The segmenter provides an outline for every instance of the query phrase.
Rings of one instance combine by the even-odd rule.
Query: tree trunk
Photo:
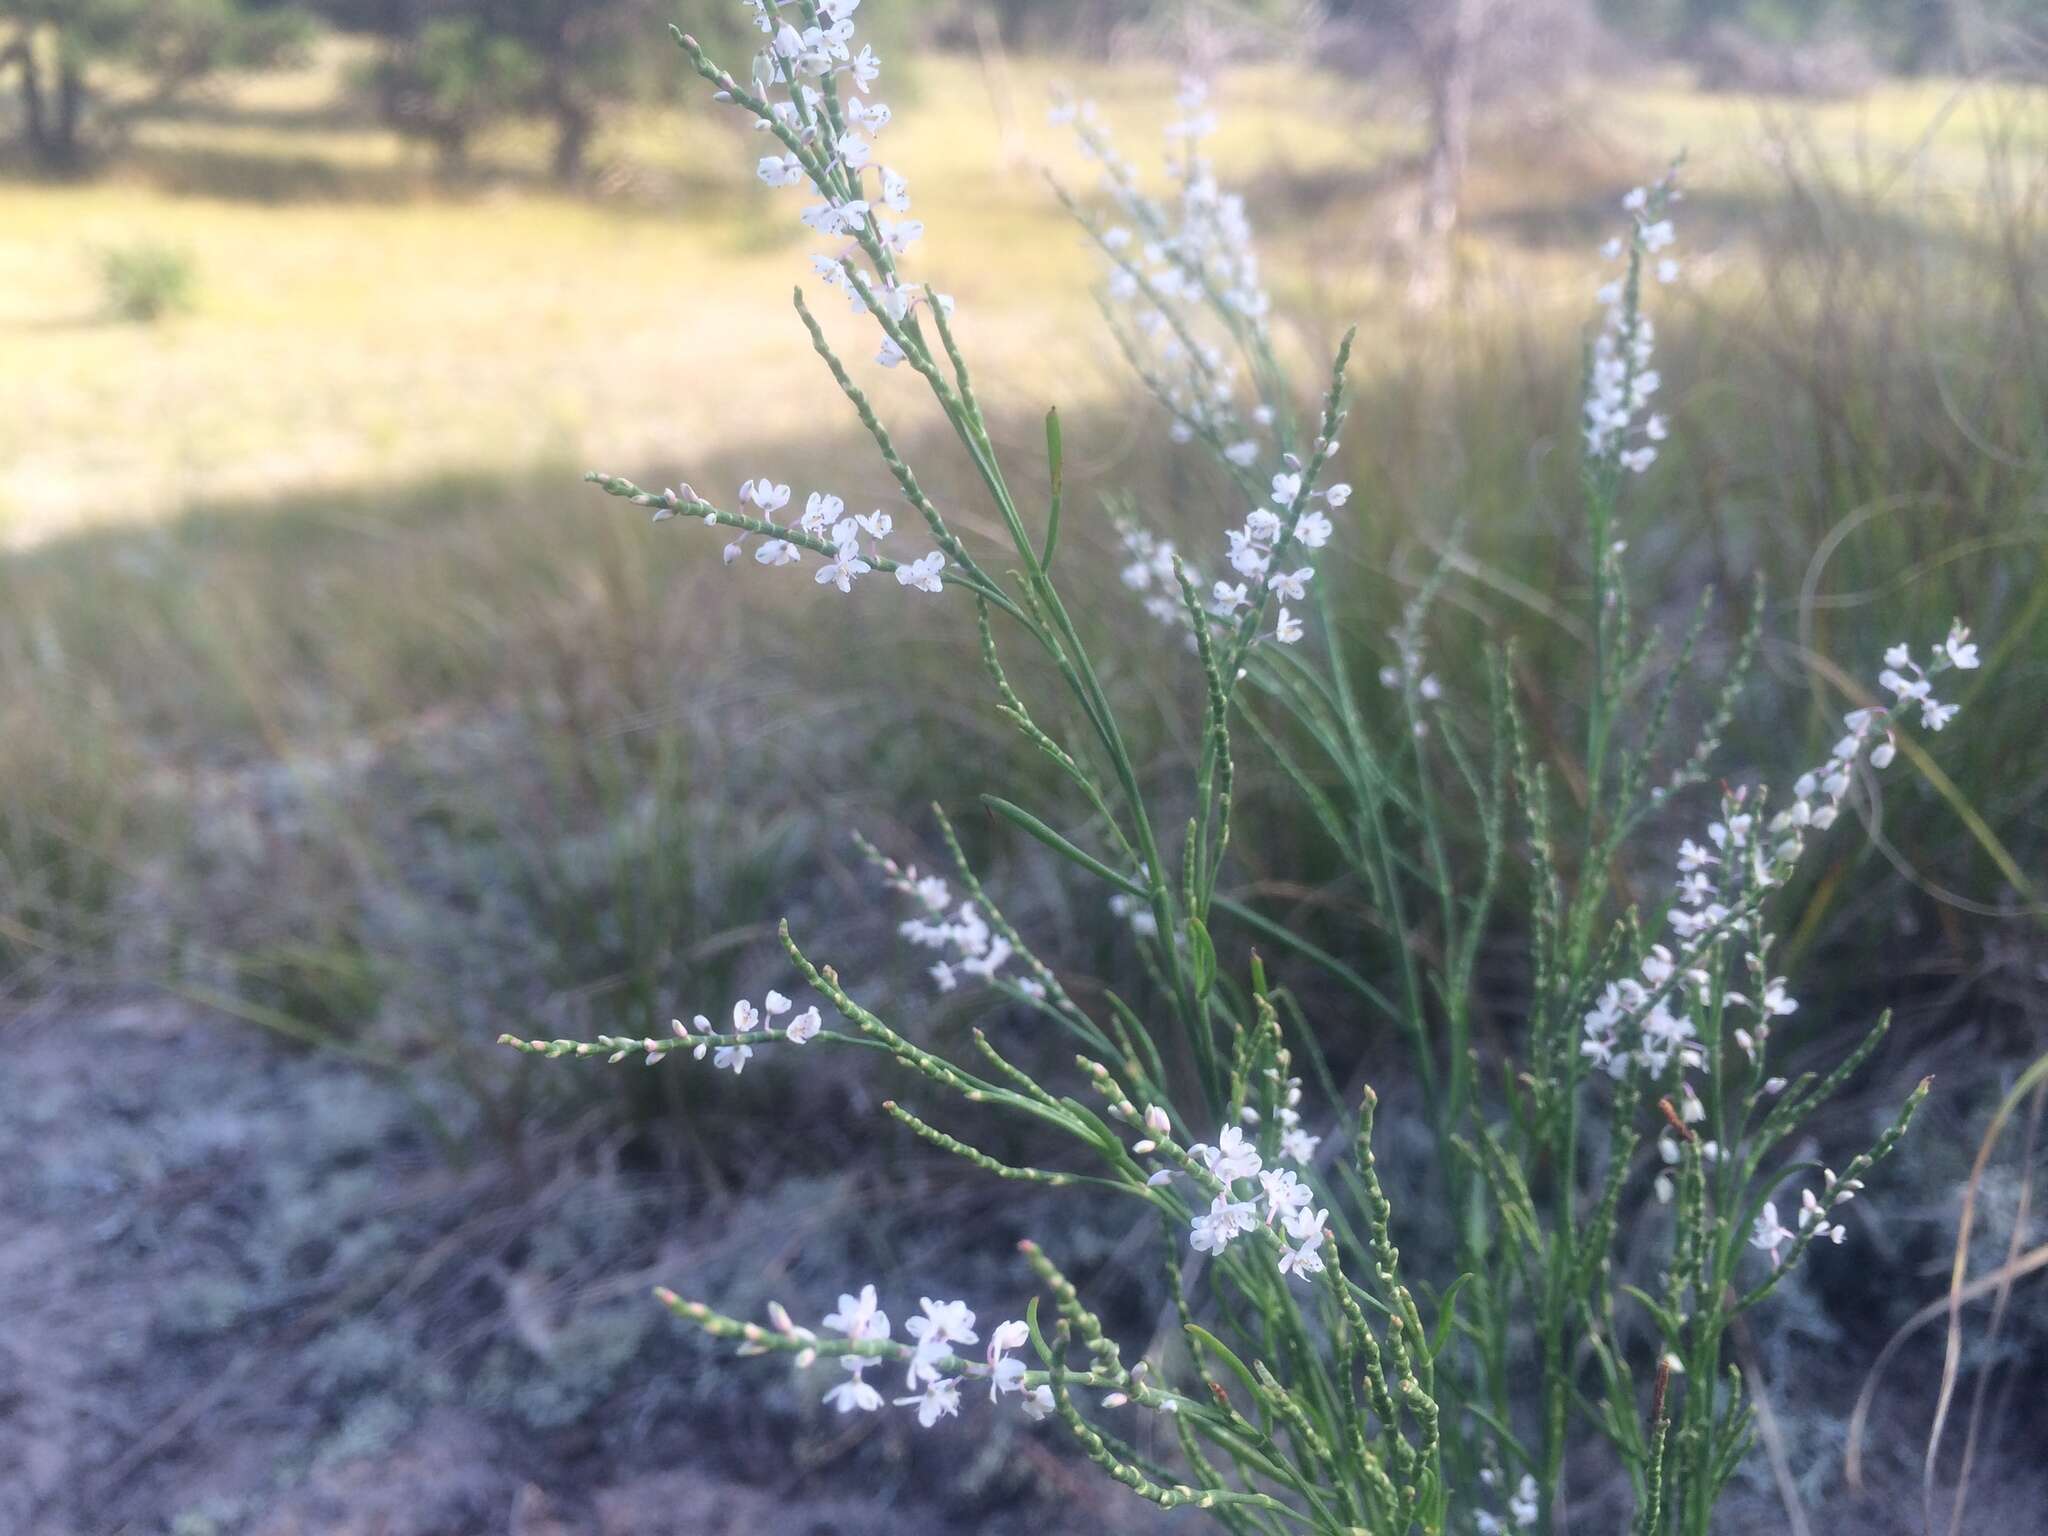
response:
[[[38,168],[50,174],[67,174],[76,170],[82,161],[80,130],[85,94],[82,69],[77,61],[59,54],[54,102],[46,92],[42,64],[38,59],[32,38],[22,38],[0,58],[0,68],[10,61],[18,66],[24,128],[29,151]]]
[[[595,114],[580,101],[558,96],[553,109],[557,132],[552,168],[554,179],[563,186],[572,185],[582,180],[587,151],[595,129]]]
[[[1483,0],[1450,0],[1450,16],[1429,71],[1431,134],[1421,232],[1428,243],[1442,245],[1455,228],[1459,215],[1468,157],[1476,53]]]

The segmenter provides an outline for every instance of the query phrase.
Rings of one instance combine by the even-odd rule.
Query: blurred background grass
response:
[[[31,1172],[10,1195],[14,1447],[30,1468],[0,1510],[20,1530],[645,1530],[812,1518],[827,1530],[1010,1529],[1045,1501],[1102,1495],[1048,1443],[1006,1428],[964,1455],[884,1425],[829,1425],[797,1386],[719,1370],[639,1300],[657,1278],[745,1310],[903,1271],[991,1299],[1013,1293],[1008,1237],[1053,1238],[1134,1331],[1157,1305],[1125,1236],[960,1179],[889,1130],[865,1076],[542,1073],[489,1048],[495,1034],[642,1033],[780,980],[768,935],[784,914],[880,998],[944,1038],[984,1005],[927,999],[846,833],[931,860],[925,806],[1034,771],[980,710],[957,619],[724,568],[696,529],[648,526],[575,481],[585,467],[720,488],[757,473],[875,504],[893,499],[786,308],[805,244],[751,175],[754,142],[703,109],[652,22],[566,169],[562,112],[516,92],[417,109],[421,27],[492,12],[336,5],[166,93],[146,53],[95,58],[76,156],[54,165],[25,126],[0,203],[0,990],[10,1058],[4,1137]],[[1839,1265],[1820,1264],[1748,1350],[1778,1413],[1730,1529],[1796,1530],[1840,1489],[1845,1406],[1879,1345],[1944,1284],[1956,1203],[1987,1113],[2043,1040],[2048,884],[2048,507],[2048,96],[2003,13],[1971,12],[1945,34],[1912,6],[1553,7],[1558,43],[1482,73],[1454,226],[1431,231],[1428,9],[966,5],[893,18],[890,159],[915,179],[924,270],[948,290],[1013,461],[1031,466],[1046,404],[1068,422],[1070,507],[1122,489],[1202,548],[1226,511],[1132,392],[1091,305],[1092,265],[1041,176],[1081,172],[1042,115],[1053,82],[1097,98],[1134,152],[1151,145],[1183,62],[1219,68],[1221,176],[1246,192],[1304,380],[1346,322],[1363,327],[1343,473],[1361,489],[1341,545],[1345,643],[1377,662],[1402,603],[1460,526],[1463,577],[1433,665],[1469,697],[1484,642],[1515,633],[1530,716],[1582,665],[1574,409],[1596,261],[1622,191],[1687,150],[1681,283],[1655,296],[1674,437],[1628,513],[1639,592],[1675,626],[1705,586],[1718,592],[1706,654],[1725,654],[1761,581],[1768,663],[1728,746],[1728,770],[1781,779],[1826,746],[1840,697],[1829,675],[1964,616],[1988,642],[1959,725],[1800,892],[1798,1051],[1824,1058],[1888,1001],[1905,1023],[1840,1128],[1850,1142],[1925,1070],[1941,1072],[1933,1123]],[[1241,883],[1340,953],[1369,950],[1372,921],[1253,759]],[[2043,1380],[2048,1308],[2024,1297],[1964,1363],[1989,1396],[1976,1519],[2039,1510],[2025,1411],[1990,1411]],[[968,825],[990,882],[1085,991],[1136,969],[1115,936],[1011,839]],[[1107,575],[1087,606],[1151,764],[1168,774],[1189,746],[1151,668],[1159,642]],[[1912,1485],[1940,1354],[1915,1345],[1889,1375],[1870,1474],[1881,1490]],[[879,376],[876,399],[965,528],[982,516],[909,380]],[[2017,1133],[1980,1188],[1985,1265],[2025,1247],[2033,1142]],[[1511,910],[1485,971],[1491,1050],[1510,1043],[1523,983]],[[1394,1055],[1327,999],[1332,1041],[1399,1093]],[[33,5],[0,5],[35,60],[61,74],[64,39]],[[1076,516],[1067,537],[1114,571],[1105,520]],[[1883,1495],[1857,1508],[1881,1531],[1904,1506]],[[1569,731],[1545,744],[1569,784]]]

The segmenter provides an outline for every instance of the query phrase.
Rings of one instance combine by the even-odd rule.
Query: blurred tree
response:
[[[217,69],[261,65],[305,42],[310,24],[304,12],[282,6],[256,11],[239,0],[0,0],[0,81],[12,70],[16,81],[22,138],[35,165],[51,173],[74,173],[86,164],[94,130],[114,133],[138,112],[162,106],[184,89]],[[141,83],[141,96],[110,103],[100,78],[111,68],[123,68]]]
[[[435,143],[447,167],[460,167],[474,133],[492,121],[519,113],[542,115],[554,128],[553,173],[565,183],[580,179],[605,108],[645,97],[673,73],[664,22],[675,19],[689,25],[693,8],[652,0],[380,0],[325,0],[388,33],[391,40],[373,75],[379,107],[396,128]]]
[[[314,0],[338,25],[349,19],[387,37],[387,48],[370,75],[380,109],[395,128],[433,143],[450,169],[462,165],[473,135],[493,121],[524,113],[542,116],[554,127],[552,167],[557,180],[571,184],[584,176],[590,147],[607,110],[654,97],[677,86],[684,74],[680,56],[669,44],[670,23],[698,36],[717,58],[744,61],[764,41],[739,0]],[[892,0],[863,34],[886,46],[909,34],[931,0]]]
[[[433,144],[444,171],[452,174],[466,167],[472,137],[489,123],[526,107],[539,83],[540,71],[532,55],[516,38],[494,31],[482,17],[434,17],[395,38],[370,71],[370,83],[383,118],[402,133]]]
[[[1413,227],[1418,238],[1417,278],[1426,289],[1438,278],[1460,216],[1477,104],[1497,111],[1519,99],[1551,93],[1576,71],[1596,67],[1603,41],[1589,0],[1326,0],[1330,20],[1317,52],[1330,66],[1361,76],[1392,75],[1418,91],[1428,130],[1421,157],[1420,196]]]

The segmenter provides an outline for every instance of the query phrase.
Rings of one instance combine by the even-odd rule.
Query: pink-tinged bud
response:
[[[1157,1136],[1164,1136],[1170,1134],[1170,1122],[1166,1111],[1156,1104],[1148,1107],[1145,1113],[1145,1126]]]

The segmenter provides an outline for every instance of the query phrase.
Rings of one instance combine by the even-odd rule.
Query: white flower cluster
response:
[[[1475,1526],[1478,1536],[1504,1536],[1511,1530],[1531,1529],[1536,1525],[1539,1514],[1539,1488],[1533,1476],[1525,1473],[1508,1501],[1508,1516],[1506,1520],[1487,1511],[1476,1511],[1474,1515]],[[1498,1476],[1490,1470],[1482,1472],[1482,1480],[1490,1487]]]
[[[1229,347],[1205,335],[1205,317],[1220,317],[1234,345],[1265,347],[1264,322],[1271,308],[1242,198],[1222,191],[1199,144],[1217,125],[1202,80],[1189,78],[1178,97],[1183,116],[1166,130],[1184,152],[1168,160],[1179,194],[1171,210],[1141,192],[1134,168],[1114,147],[1092,103],[1063,103],[1054,109],[1055,121],[1074,123],[1082,151],[1101,165],[1108,197],[1124,220],[1096,232],[1111,269],[1107,295],[1122,317],[1119,328],[1148,382],[1169,409],[1174,441],[1205,440],[1246,477],[1274,451],[1266,441],[1275,413],[1262,403],[1240,412],[1238,370]],[[1319,550],[1335,530],[1319,499],[1332,511],[1346,504],[1349,485],[1303,493],[1303,465],[1287,454],[1271,481],[1273,506],[1254,507],[1241,526],[1228,532],[1226,558],[1233,576],[1209,582],[1190,565],[1190,579],[1207,593],[1211,614],[1228,621],[1270,589],[1282,602],[1272,635],[1282,644],[1296,643],[1303,635],[1301,620],[1285,603],[1303,603],[1314,566],[1272,570],[1278,546],[1291,534],[1289,549]],[[1189,622],[1173,580],[1174,545],[1127,524],[1119,528],[1130,560],[1122,572],[1125,585],[1145,595],[1146,610],[1161,622],[1184,627]]]
[[[1100,230],[1098,240],[1113,266],[1107,296],[1126,313],[1126,334],[1149,348],[1151,370],[1174,417],[1173,437],[1183,443],[1200,435],[1225,446],[1233,462],[1248,468],[1263,455],[1259,437],[1273,423],[1270,408],[1256,406],[1247,422],[1237,407],[1238,378],[1229,348],[1205,335],[1204,312],[1222,314],[1230,326],[1260,333],[1271,308],[1243,198],[1223,191],[1200,144],[1218,127],[1204,80],[1186,77],[1177,100],[1184,116],[1167,126],[1169,172],[1177,186],[1170,208],[1141,191],[1135,168],[1115,147],[1092,102],[1060,102],[1051,112],[1055,123],[1073,124],[1082,153],[1102,166],[1104,188],[1122,221]]]
[[[1394,646],[1399,663],[1382,666],[1377,675],[1381,685],[1391,691],[1404,693],[1412,685],[1416,700],[1423,704],[1434,704],[1442,697],[1442,687],[1438,677],[1426,670],[1424,655],[1424,633],[1425,601],[1419,597],[1407,606],[1401,624],[1390,628],[1387,633]],[[1418,739],[1426,736],[1429,728],[1424,720],[1417,718],[1412,721],[1411,729]]]
[[[1896,696],[1899,707],[1918,706],[1923,724],[1932,731],[1941,732],[1958,711],[1958,706],[1941,702],[1932,695],[1931,678],[1947,669],[1973,670],[1979,666],[1979,654],[1968,629],[1956,621],[1925,669],[1913,659],[1910,647],[1901,642],[1885,651],[1886,669],[1879,675],[1879,682]]]
[[[1054,1408],[1050,1386],[1025,1387],[1025,1363],[1013,1355],[1030,1339],[1026,1322],[1009,1320],[992,1331],[982,1362],[961,1361],[957,1346],[979,1344],[975,1313],[963,1302],[920,1298],[920,1314],[905,1321],[904,1330],[914,1343],[898,1346],[892,1358],[906,1367],[905,1385],[909,1395],[893,1398],[895,1405],[915,1408],[920,1425],[927,1428],[959,1412],[962,1385],[970,1379],[988,1381],[992,1402],[1005,1394],[1019,1393],[1025,1413],[1033,1419],[1043,1418]],[[891,1321],[879,1305],[875,1286],[867,1283],[858,1294],[841,1293],[837,1310],[822,1319],[821,1327],[853,1341],[873,1344],[891,1340]],[[864,1373],[883,1362],[875,1354],[847,1354],[838,1361],[849,1378],[824,1393],[824,1400],[841,1413],[882,1410],[885,1398]],[[811,1330],[796,1326],[780,1304],[770,1303],[771,1322],[782,1336],[802,1346],[795,1358],[799,1367],[808,1367],[829,1344]]]
[[[1724,793],[1721,817],[1707,827],[1707,842],[1681,841],[1677,861],[1676,899],[1668,918],[1678,948],[1655,944],[1640,963],[1640,976],[1610,981],[1585,1017],[1581,1053],[1618,1079],[1634,1068],[1660,1078],[1674,1062],[1694,1071],[1707,1065],[1691,1015],[1710,1003],[1716,947],[1741,940],[1751,991],[1723,991],[1722,1004],[1754,1014],[1753,1023],[1733,1029],[1731,1036],[1753,1063],[1766,1050],[1772,1019],[1797,1011],[1785,978],[1769,976],[1766,962],[1771,940],[1763,930],[1757,898],[1786,881],[1803,853],[1808,830],[1825,830],[1836,821],[1859,759],[1880,771],[1896,758],[1894,712],[1872,706],[1845,714],[1846,732],[1834,745],[1824,763],[1796,779],[1791,803],[1765,821],[1745,788]],[[1933,698],[1930,681],[1944,671],[1977,667],[1977,649],[1959,620],[1924,668],[1913,662],[1907,645],[1891,647],[1882,679],[1902,700],[1919,706],[1924,724],[1939,730],[1957,711]]]
[[[703,1014],[693,1016],[694,1031],[680,1019],[671,1019],[671,1038],[641,1038],[600,1035],[593,1041],[558,1040],[526,1042],[505,1035],[504,1041],[554,1058],[564,1056],[587,1057],[603,1055],[614,1065],[635,1053],[644,1053],[645,1065],[651,1067],[677,1051],[687,1050],[698,1061],[711,1055],[714,1067],[741,1074],[754,1053],[752,1041],[782,1041],[802,1046],[820,1033],[824,1023],[815,1004],[778,1026],[771,1021],[795,1007],[781,992],[771,989],[758,1009],[749,999],[739,999],[732,1005],[730,1030],[722,1035]]]
[[[916,914],[898,923],[898,935],[915,945],[942,953],[927,971],[940,993],[955,991],[963,976],[992,983],[1017,952],[1009,940],[994,931],[975,902],[970,899],[954,903],[947,881],[935,875],[921,875],[914,865],[904,866],[891,859],[877,857],[887,884],[915,904]],[[1032,997],[1044,997],[1045,985],[1033,976],[1005,978]]]
[[[1348,503],[1352,487],[1341,483],[1304,494],[1301,468],[1290,456],[1287,468],[1271,478],[1271,505],[1252,508],[1239,527],[1226,531],[1228,565],[1238,580],[1218,579],[1209,588],[1208,611],[1220,620],[1233,620],[1264,591],[1281,600],[1272,637],[1281,644],[1296,644],[1305,632],[1300,619],[1286,604],[1303,602],[1316,570],[1309,562],[1289,571],[1272,569],[1279,544],[1292,524],[1290,552],[1322,550],[1334,532],[1333,522],[1317,501],[1334,510]],[[1145,610],[1164,624],[1186,625],[1190,619],[1177,591],[1174,575],[1175,545],[1132,523],[1123,523],[1118,530],[1129,559],[1119,574],[1128,589],[1145,595]],[[1191,582],[1199,589],[1203,581],[1195,569],[1184,564]]]
[[[776,85],[785,88],[787,99],[768,102],[775,121],[757,120],[757,132],[786,131],[816,157],[815,167],[796,154],[765,155],[756,166],[760,181],[773,188],[796,186],[808,179],[824,201],[806,206],[801,217],[806,226],[827,237],[843,237],[869,230],[892,252],[906,251],[923,233],[919,222],[881,219],[875,204],[898,214],[910,210],[907,180],[875,160],[872,138],[891,122],[889,106],[866,99],[880,75],[880,59],[869,44],[854,52],[855,29],[852,17],[862,0],[819,0],[819,25],[801,29],[777,18],[782,0],[745,0],[755,12],[755,24],[770,40],[754,59],[753,78],[765,99]],[[847,92],[835,116],[824,93],[809,82],[827,76],[837,77]],[[877,201],[866,198],[862,172],[875,167],[881,182]],[[843,271],[833,263],[837,283],[853,291]],[[891,284],[887,273],[881,283],[868,279],[872,292]],[[903,315],[916,299],[905,294]]]
[[[737,1077],[755,1052],[746,1038],[758,1032],[762,1040],[781,1039],[798,1046],[814,1038],[822,1029],[822,1018],[815,1004],[791,1018],[788,1024],[778,1029],[768,1022],[793,1008],[792,1002],[780,992],[770,989],[758,1010],[750,1000],[741,999],[732,1004],[730,1035],[736,1037],[731,1043],[713,1043],[718,1033],[703,1014],[693,1016],[695,1035],[715,1038],[693,1040],[692,1029],[679,1019],[671,1019],[674,1041],[646,1041],[647,1065],[653,1065],[672,1050],[690,1046],[693,1059],[702,1060],[710,1052],[715,1069],[730,1069]]]
[[[1809,1187],[1801,1189],[1801,1206],[1795,1228],[1786,1228],[1780,1220],[1775,1202],[1766,1202],[1753,1223],[1750,1245],[1769,1254],[1774,1269],[1782,1263],[1784,1245],[1804,1237],[1816,1242],[1826,1240],[1840,1246],[1845,1236],[1845,1228],[1827,1219],[1835,1208],[1852,1200],[1863,1187],[1861,1179],[1839,1180],[1832,1169],[1823,1169],[1824,1193],[1817,1197]]]
[[[861,0],[819,0],[816,25],[795,26],[783,14],[802,15],[785,0],[745,0],[768,43],[753,60],[752,81],[759,94],[754,128],[796,148],[760,158],[756,175],[775,189],[807,183],[820,198],[800,213],[805,227],[839,244],[812,257],[813,270],[863,314],[872,302],[900,326],[926,295],[898,278],[895,260],[922,236],[920,221],[884,217],[910,211],[909,183],[900,173],[875,161],[873,138],[890,123],[890,108],[868,97],[881,71],[872,46],[856,44],[853,16]],[[856,580],[881,566],[880,546],[893,522],[886,512],[848,518],[839,496],[814,491],[794,528],[832,550],[815,574],[817,583],[848,593]],[[892,565],[899,585],[930,594],[942,591],[946,557],[937,550]],[[769,525],[789,502],[789,487],[764,476],[743,484],[738,499]],[[801,563],[806,545],[771,533],[754,550],[756,562],[771,566]],[[905,356],[893,338],[885,338],[878,362],[892,366]],[[745,532],[724,550],[727,564],[740,558]],[[731,101],[739,87],[725,76],[719,99]],[[865,555],[859,542],[862,533],[871,540]],[[814,84],[832,77],[830,92]],[[877,185],[870,189],[865,178],[872,169]]]
[[[1233,1239],[1264,1226],[1279,1226],[1293,1242],[1284,1245],[1277,1265],[1281,1274],[1305,1278],[1324,1271],[1321,1253],[1329,1211],[1315,1208],[1313,1192],[1291,1169],[1266,1167],[1257,1149],[1238,1126],[1224,1127],[1215,1146],[1196,1144],[1186,1149],[1222,1186],[1207,1210],[1192,1218],[1189,1243],[1196,1253],[1221,1253]],[[1301,1094],[1298,1081],[1289,1080],[1287,1105],[1279,1112],[1283,1126],[1280,1155],[1306,1167],[1321,1139],[1302,1131],[1296,1105]],[[1164,1114],[1155,1107],[1147,1111],[1147,1126],[1164,1135]],[[1256,1183],[1256,1191],[1238,1192],[1237,1185]],[[1171,1174],[1153,1175],[1152,1183],[1163,1183]],[[1142,1141],[1133,1149],[1143,1154],[1151,1145]]]
[[[801,534],[812,540],[830,544],[834,552],[815,573],[816,582],[849,594],[856,579],[873,571],[884,558],[881,545],[895,529],[892,515],[880,508],[868,514],[847,515],[842,498],[829,492],[810,492],[804,510],[794,523],[778,525],[775,516],[790,504],[791,488],[766,476],[742,482],[736,497],[741,507],[751,507],[770,531],[754,549],[754,560],[765,567],[801,564],[805,546],[782,534]],[[944,555],[937,550],[893,566],[898,585],[935,594],[943,589]],[[742,531],[722,552],[727,566],[740,559],[751,531]],[[869,555],[861,554],[861,536],[869,538]],[[708,525],[719,526],[719,518],[713,513],[705,518]]]
[[[1613,454],[1621,467],[1637,474],[1649,469],[1669,431],[1662,415],[1641,416],[1659,386],[1661,377],[1651,366],[1656,332],[1626,277],[1605,282],[1596,295],[1605,312],[1604,326],[1594,342],[1585,413],[1584,437],[1589,454],[1597,458]],[[1602,253],[1611,261],[1626,256],[1635,273],[1674,242],[1673,227],[1663,211],[1681,196],[1669,172],[1654,185],[1632,189],[1623,201],[1632,221],[1627,241],[1609,240]],[[1659,282],[1674,282],[1679,270],[1676,260],[1662,256],[1653,267]]]
[[[1142,938],[1156,938],[1159,931],[1156,915],[1148,901],[1123,892],[1110,895],[1107,904],[1112,915],[1129,923],[1133,933]]]

